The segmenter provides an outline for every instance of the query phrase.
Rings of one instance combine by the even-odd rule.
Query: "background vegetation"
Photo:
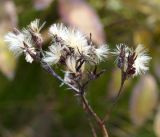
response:
[[[84,31],[88,36],[91,31],[94,40],[96,44],[108,43],[112,50],[117,43],[126,43],[131,47],[135,47],[139,43],[143,44],[149,51],[150,56],[152,56],[152,60],[150,64],[150,71],[144,76],[131,79],[125,84],[124,91],[106,123],[109,133],[111,137],[160,137],[160,106],[159,102],[160,64],[159,57],[160,59],[160,0],[154,0],[150,1],[146,0],[96,0],[40,0],[0,0],[0,71],[1,69],[0,78],[0,136],[5,137],[92,137],[90,128],[86,121],[86,117],[76,99],[65,87],[59,88],[60,83],[40,68],[40,65],[35,63],[31,64],[26,63],[23,57],[17,59],[13,57],[6,47],[3,38],[6,33],[14,27],[23,28],[37,17],[46,22],[46,26],[43,32],[45,38],[44,47],[45,50],[49,41],[46,31],[51,24],[58,22],[63,22],[69,25],[73,25]],[[111,56],[110,59],[101,65],[102,68],[107,68],[107,72],[100,78],[96,81],[92,82],[88,89],[87,96],[91,104],[97,113],[102,117],[110,108],[117,91],[120,84],[120,73],[114,64],[114,60]]]

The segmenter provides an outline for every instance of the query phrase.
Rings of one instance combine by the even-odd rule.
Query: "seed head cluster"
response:
[[[72,27],[68,27],[63,24],[53,24],[49,29],[49,34],[52,40],[51,44],[48,48],[48,51],[42,51],[43,38],[41,34],[41,30],[43,29],[45,22],[40,26],[40,19],[35,19],[37,20],[32,21],[28,26],[20,31],[16,29],[12,32],[10,32],[5,36],[5,40],[8,44],[8,49],[12,52],[17,56],[24,54],[27,62],[31,63],[34,61],[44,62],[50,65],[55,66],[53,65],[59,66],[59,65],[63,66],[64,77],[64,81],[69,83],[73,85],[79,81],[83,80],[86,76],[90,76],[91,73],[97,75],[97,72],[96,72],[98,64],[106,60],[109,54],[113,54],[117,56],[116,63],[117,61],[117,66],[127,74],[127,76],[134,76],[138,75],[143,74],[148,70],[148,64],[151,59],[152,58],[148,56],[147,52],[142,45],[138,45],[138,47],[134,50],[123,44],[119,44],[113,52],[110,52],[108,45],[104,44],[100,45],[95,45],[92,41],[91,34],[89,38],[84,34],[77,29]],[[90,72],[87,71],[90,69]]]

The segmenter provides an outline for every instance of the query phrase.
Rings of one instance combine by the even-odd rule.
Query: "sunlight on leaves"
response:
[[[154,124],[154,130],[157,136],[158,137],[160,137],[160,106],[159,109],[155,117]]]
[[[112,73],[111,79],[109,85],[109,87],[108,91],[107,89],[109,98],[111,98],[111,99],[116,97],[118,94],[118,92],[120,87],[121,81],[121,74],[120,69],[116,68],[118,69],[114,69]],[[123,92],[130,84],[130,80],[126,81],[126,82],[123,88],[124,90],[121,91]]]
[[[5,76],[10,79],[13,79],[15,74],[16,63],[16,59],[15,58],[9,51],[7,47],[5,42],[4,42],[2,38],[0,38],[0,69]]]
[[[155,79],[154,78],[152,75],[145,75],[147,76],[143,76],[138,82],[133,90],[130,101],[130,115],[132,122],[137,126],[139,126],[143,125],[145,121],[149,118],[153,111],[157,103],[158,97],[158,91]]]
[[[16,65],[16,60],[14,56],[10,52],[7,47],[6,43],[4,41],[4,35],[12,28],[17,26],[17,18],[16,9],[14,4],[13,1],[9,1],[11,0],[0,3],[1,6],[3,7],[0,15],[0,19],[4,19],[0,22],[0,69],[5,76],[10,79],[13,79],[15,71]]]

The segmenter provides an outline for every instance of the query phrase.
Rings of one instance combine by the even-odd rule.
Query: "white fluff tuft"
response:
[[[137,57],[134,63],[134,67],[136,68],[135,76],[136,75],[146,74],[144,73],[149,70],[149,69],[148,65],[150,60],[151,60],[151,57],[148,56],[147,52],[142,45],[139,44],[135,51]]]

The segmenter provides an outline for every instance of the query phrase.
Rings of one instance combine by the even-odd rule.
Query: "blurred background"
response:
[[[93,137],[85,115],[75,96],[64,87],[60,88],[60,82],[54,79],[41,68],[39,64],[35,63],[31,64],[25,62],[24,57],[16,58],[9,52],[4,41],[4,35],[15,27],[21,29],[38,17],[42,22],[46,20],[46,25],[42,32],[45,39],[43,48],[46,49],[50,40],[47,33],[49,26],[54,23],[63,22],[67,25],[77,27],[88,36],[92,32],[92,38],[96,44],[108,43],[111,49],[115,48],[115,45],[119,43],[126,43],[131,47],[135,47],[139,43],[143,44],[149,51],[150,56],[152,56],[152,60],[150,64],[150,70],[146,75],[128,80],[125,84],[123,93],[106,123],[106,125],[109,131],[110,137],[160,137],[160,104],[159,100],[160,78],[160,16],[160,0],[85,0],[0,0],[0,137],[88,137]],[[87,95],[90,103],[98,114],[103,117],[110,108],[117,93],[120,83],[120,72],[117,68],[112,57],[107,61],[101,64],[100,68],[107,68],[107,72],[100,78],[89,85]]]

